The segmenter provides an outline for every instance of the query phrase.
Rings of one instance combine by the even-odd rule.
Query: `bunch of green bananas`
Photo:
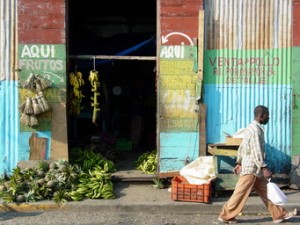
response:
[[[83,149],[79,147],[75,147],[71,149],[70,155],[72,155],[72,158],[70,158],[70,162],[76,164],[80,165],[83,171],[85,171],[92,170],[95,166],[99,166],[104,170],[109,173],[115,172],[116,168],[114,162],[103,157],[101,154],[97,153],[90,149]]]
[[[93,98],[92,96],[91,98],[92,102],[91,105],[93,108],[93,113],[92,122],[97,125],[96,121],[97,119],[97,112],[100,111],[100,110],[98,99],[99,95],[100,97],[100,93],[98,89],[99,87],[100,89],[100,83],[98,73],[99,72],[95,70],[91,70],[90,72],[89,79],[90,82],[92,87],[91,91],[94,92]]]
[[[82,170],[85,171],[86,171],[93,168],[95,166],[100,164],[104,160],[102,156],[101,158],[101,155],[95,153],[91,150],[87,150],[83,152],[82,166]]]
[[[145,173],[149,174],[153,174],[157,172],[157,162],[158,164],[157,150],[154,150],[150,152],[146,152],[139,156],[139,157],[135,163],[137,169],[142,171]]]
[[[80,201],[84,199],[84,195],[78,191],[73,191],[69,192],[69,194],[70,198],[74,201]]]
[[[111,180],[110,173],[108,173],[99,166],[95,166],[93,170],[89,170],[88,173],[84,173],[82,174],[80,180],[79,178],[79,183],[76,190],[77,196],[87,197],[91,199],[100,199],[98,198],[110,199],[115,198],[113,186],[113,184]],[[76,196],[75,192],[72,196]]]

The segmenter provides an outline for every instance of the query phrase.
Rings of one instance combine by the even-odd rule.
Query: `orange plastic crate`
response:
[[[182,176],[175,176],[172,180],[172,184],[171,199],[175,200],[184,201],[196,202],[209,203],[211,202],[211,182],[208,184],[199,185],[191,184]]]

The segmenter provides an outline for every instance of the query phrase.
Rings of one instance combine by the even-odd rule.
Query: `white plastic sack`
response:
[[[245,136],[247,129],[246,128],[242,128],[240,129],[231,136],[234,138],[245,138]]]
[[[186,178],[190,184],[194,184],[199,185],[206,184],[210,183],[210,181],[216,178],[214,163],[214,157],[212,156],[201,156],[196,159],[182,168],[180,171],[180,175]]]
[[[267,193],[268,199],[272,201],[274,204],[279,205],[285,205],[283,204],[287,203],[288,199],[287,197],[279,187],[274,183],[269,181],[269,183],[267,185]]]

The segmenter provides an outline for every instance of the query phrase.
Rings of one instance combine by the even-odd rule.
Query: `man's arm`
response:
[[[263,133],[259,134],[258,132],[254,132],[252,136],[251,147],[251,154],[254,162],[256,166],[260,169],[266,167],[267,165],[264,160],[264,152],[261,145],[260,140],[260,135],[263,135]]]

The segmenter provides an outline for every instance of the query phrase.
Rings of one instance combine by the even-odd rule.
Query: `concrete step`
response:
[[[153,179],[158,179],[160,175],[156,174],[146,174],[139,170],[131,169],[133,170],[119,170],[111,175],[111,179],[114,181],[153,181]]]

